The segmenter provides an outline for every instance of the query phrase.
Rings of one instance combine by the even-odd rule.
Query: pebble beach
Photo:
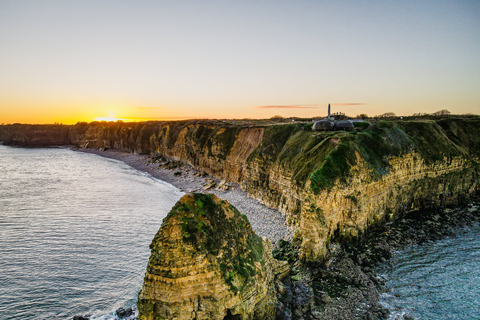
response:
[[[248,217],[249,221],[257,235],[268,238],[276,247],[280,239],[288,240],[290,241],[293,235],[293,229],[287,225],[285,215],[278,211],[270,208],[264,205],[257,200],[252,198],[235,183],[228,183],[228,189],[216,188],[222,183],[220,179],[207,175],[196,170],[191,166],[184,164],[178,167],[171,169],[151,161],[150,156],[136,154],[115,150],[79,149],[79,151],[90,153],[109,158],[121,161],[138,170],[147,173],[153,177],[171,184],[183,192],[213,193],[220,198],[226,200],[236,207],[240,212]],[[215,187],[205,190],[204,186],[214,182]]]

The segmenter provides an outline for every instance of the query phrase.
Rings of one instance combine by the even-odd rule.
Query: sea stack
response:
[[[272,247],[270,241],[261,238],[254,233],[246,216],[242,216],[235,207],[211,194],[190,193],[182,197],[170,211],[150,245],[151,253],[143,285],[138,297],[139,319],[222,319],[229,317],[236,319],[275,319],[277,296],[276,287],[284,287],[278,282],[289,273],[288,263],[273,259],[271,251]]]

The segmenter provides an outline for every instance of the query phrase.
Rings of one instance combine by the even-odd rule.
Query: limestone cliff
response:
[[[313,132],[306,129],[305,123],[275,124],[262,122],[238,123],[208,120],[132,123],[80,123],[68,129],[68,142],[79,147],[110,148],[143,154],[158,155],[188,163],[219,178],[236,182],[253,197],[270,207],[278,209],[287,215],[287,221],[298,229],[297,233],[302,239],[302,260],[315,261],[328,255],[328,243],[332,241],[351,241],[368,231],[370,225],[394,218],[405,211],[453,203],[479,190],[480,122],[478,117],[450,118],[416,121],[379,121],[366,130],[350,132]],[[30,131],[8,135],[8,126],[0,126],[0,140],[13,141],[20,145],[39,141]]]
[[[379,122],[363,132],[338,132],[316,133],[299,130],[292,125],[282,128],[266,128],[262,141],[248,158],[249,170],[241,185],[253,196],[267,204],[278,208],[287,214],[290,223],[297,226],[302,240],[302,260],[316,261],[328,255],[328,244],[331,240],[348,242],[368,231],[370,225],[397,217],[401,213],[410,210],[453,203],[479,190],[480,120],[468,120],[448,119],[439,121],[413,121]]]
[[[138,298],[139,319],[223,319],[227,316],[236,316],[236,319],[274,319],[276,304],[276,281],[288,274],[288,263],[272,259],[271,244],[267,239],[263,240],[253,232],[247,218],[243,216],[229,203],[209,194],[187,194],[180,199],[167,216],[151,244],[151,254],[143,286]]]
[[[262,126],[249,125],[245,126],[234,125],[220,121],[204,121],[151,122],[141,123],[117,123],[109,124],[105,123],[79,124],[73,127],[70,133],[72,143],[80,147],[119,149],[140,154],[159,155],[188,163],[198,169],[230,181],[242,181],[245,175],[247,158],[261,141],[264,129]]]

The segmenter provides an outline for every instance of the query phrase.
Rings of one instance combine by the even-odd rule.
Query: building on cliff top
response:
[[[354,131],[354,123],[350,120],[336,120],[331,114],[331,106],[332,105],[328,104],[328,113],[327,117],[321,120],[315,122],[311,129],[314,131],[334,131],[338,130],[345,131]],[[337,112],[336,115],[344,116],[345,114],[341,112]]]

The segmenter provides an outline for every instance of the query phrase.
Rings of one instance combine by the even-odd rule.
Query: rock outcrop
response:
[[[138,297],[139,319],[222,319],[230,317],[234,319],[275,319],[277,295],[276,287],[283,287],[277,283],[290,272],[287,262],[275,260],[272,256],[272,247],[267,239],[262,239],[253,232],[246,216],[242,216],[235,207],[211,194],[187,194],[180,199],[164,220],[150,247],[151,253],[143,286]]]

